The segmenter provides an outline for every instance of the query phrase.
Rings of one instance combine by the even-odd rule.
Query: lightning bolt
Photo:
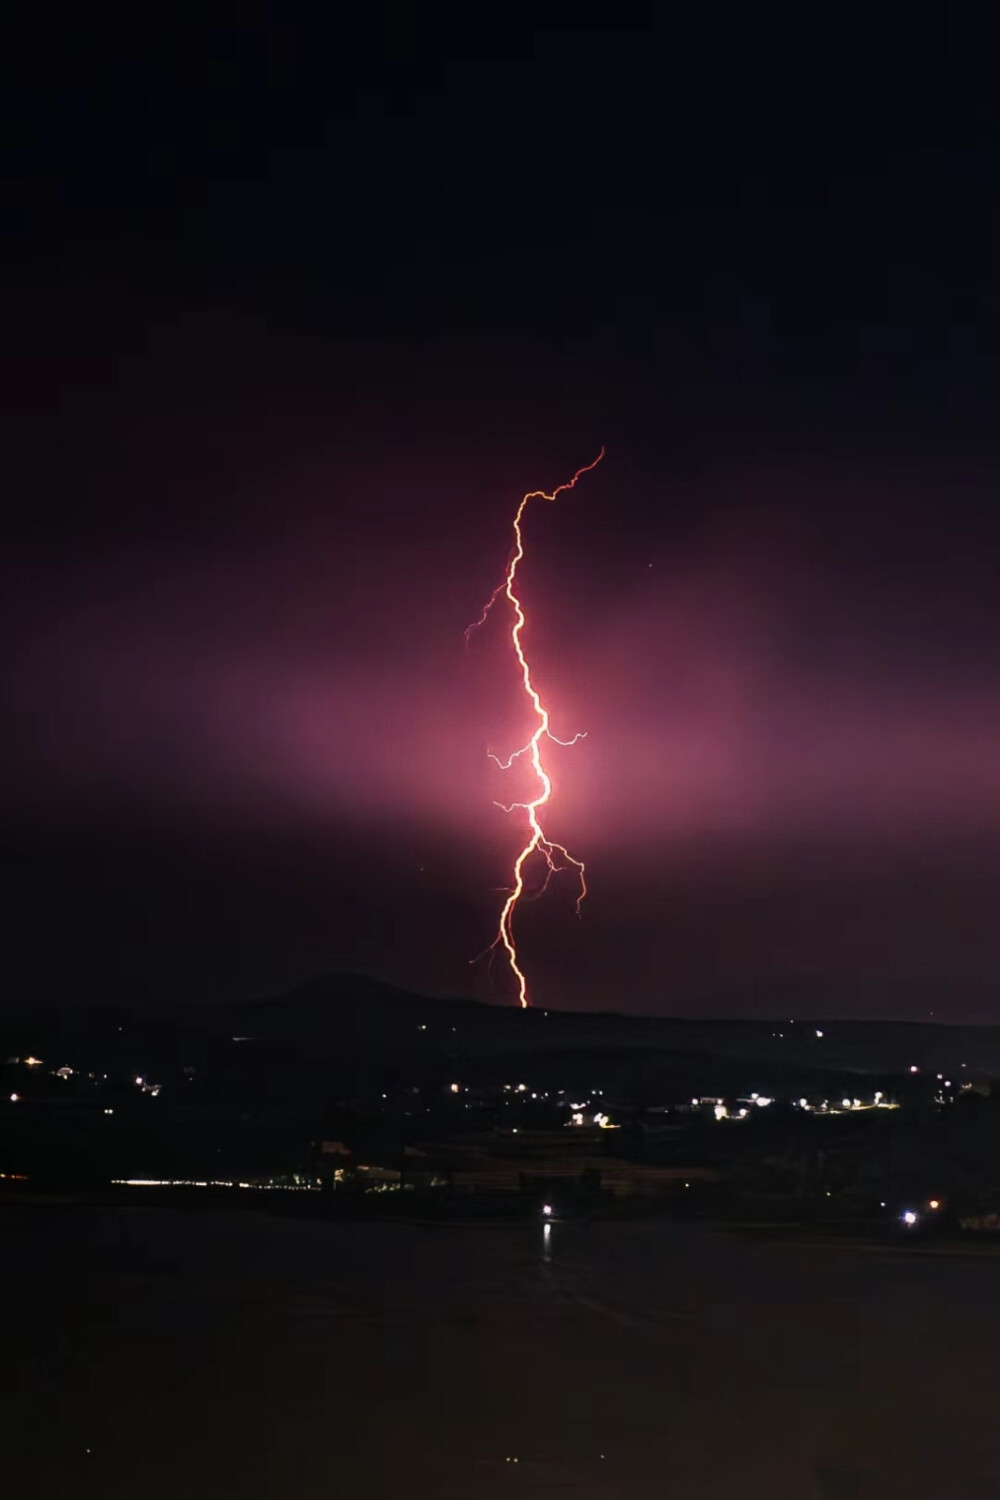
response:
[[[546,862],[546,873],[538,895],[544,894],[552,875],[571,867],[578,873],[579,885],[576,907],[578,916],[587,893],[584,863],[568,853],[566,848],[545,836],[538,811],[550,801],[552,784],[541,757],[541,744],[545,738],[563,746],[572,746],[586,736],[582,731],[569,740],[560,740],[551,732],[549,712],[536,689],[521,639],[527,616],[515,588],[518,567],[525,554],[521,522],[528,503],[536,498],[552,502],[561,494],[573,489],[582,475],[595,468],[605,455],[603,445],[596,459],[576,471],[572,479],[549,492],[538,490],[526,493],[520,502],[513,521],[514,543],[505,577],[490,597],[479,619],[468,626],[465,633],[466,643],[485,622],[498,598],[505,595],[513,610],[511,638],[526,693],[539,723],[528,742],[504,760],[490,752],[490,757],[501,770],[507,770],[524,757],[528,757],[539,786],[538,794],[530,801],[496,805],[509,814],[519,809],[527,814],[527,840],[513,863],[513,880],[501,912],[497,935],[486,951],[492,954],[502,945],[518,988],[519,1003],[523,1009],[529,1005],[526,977],[519,964],[513,924],[515,910],[524,893],[524,867],[529,858],[538,850]]]

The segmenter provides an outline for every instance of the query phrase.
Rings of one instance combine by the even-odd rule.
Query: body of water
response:
[[[1000,1350],[1000,1259],[742,1242],[703,1229],[655,1221],[497,1228],[325,1223],[262,1213],[9,1206],[0,1213],[0,1264],[3,1270],[2,1463],[16,1496],[145,1500],[497,1500],[527,1496],[576,1500],[919,1500],[966,1492],[1000,1494],[1000,1437],[994,1388]]]

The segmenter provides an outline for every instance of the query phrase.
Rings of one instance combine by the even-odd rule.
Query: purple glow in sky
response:
[[[453,446],[444,436],[454,387],[399,395],[349,440],[342,414],[331,437],[315,390],[305,411],[292,401],[258,429],[259,393],[244,392],[239,423],[205,391],[186,396],[175,449],[158,369],[121,454],[117,408],[91,395],[85,421],[91,444],[117,467],[109,508],[74,538],[28,527],[8,593],[11,721],[4,753],[7,818],[29,867],[97,971],[119,920],[121,952],[158,954],[181,986],[205,972],[266,981],[313,967],[358,965],[420,987],[511,999],[466,962],[490,941],[497,897],[519,837],[492,804],[518,791],[485,757],[522,744],[528,723],[504,622],[488,620],[470,654],[461,637],[506,553],[512,499],[574,467],[582,442],[564,420],[550,443],[520,441],[526,411],[507,393],[508,441],[495,429],[497,388],[480,402],[457,396],[466,436]],[[727,454],[692,478],[673,472],[666,437],[661,472],[642,471],[619,413],[604,411],[609,457],[587,486],[525,518],[530,547],[520,580],[529,608],[530,653],[559,734],[588,733],[572,753],[552,746],[552,832],[586,858],[591,895],[583,922],[558,895],[521,915],[522,938],[540,1003],[674,1008],[677,995],[699,997],[803,977],[848,984],[991,979],[999,957],[993,915],[1000,809],[1000,623],[976,477],[872,467],[860,478],[826,464]],[[148,451],[167,455],[161,470],[134,463]],[[938,523],[948,513],[950,545],[942,550]]]

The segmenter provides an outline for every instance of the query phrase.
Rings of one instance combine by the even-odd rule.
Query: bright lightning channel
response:
[[[552,875],[572,866],[580,880],[576,906],[578,915],[587,892],[584,863],[568,853],[566,848],[545,836],[538,811],[550,801],[552,784],[541,757],[541,743],[545,738],[563,746],[572,746],[586,735],[582,731],[569,740],[560,740],[551,732],[549,714],[533,682],[530,667],[522,645],[522,633],[526,620],[523,604],[515,591],[516,572],[525,552],[521,524],[526,506],[533,498],[554,502],[560,494],[573,489],[581,476],[598,466],[606,453],[603,445],[597,457],[552,491],[532,491],[524,495],[513,518],[514,544],[505,578],[493,592],[479,619],[465,629],[466,641],[484,623],[497,600],[504,594],[513,609],[511,639],[521,672],[523,686],[539,722],[528,743],[504,760],[490,753],[490,758],[503,770],[510,769],[514,762],[528,755],[539,786],[538,795],[530,801],[496,805],[508,813],[519,809],[527,814],[527,840],[513,863],[513,882],[502,909],[497,934],[487,952],[503,946],[518,989],[520,1007],[529,1007],[527,979],[519,963],[513,923],[515,910],[524,890],[524,866],[536,849],[545,858],[547,869],[539,895],[544,892]]]

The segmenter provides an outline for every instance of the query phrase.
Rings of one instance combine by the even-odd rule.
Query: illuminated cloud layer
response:
[[[446,400],[426,398],[412,421],[397,391],[392,415],[347,413],[333,442],[316,408],[283,410],[275,431],[254,438],[252,392],[235,460],[232,419],[219,415],[206,450],[187,432],[173,453],[160,391],[114,476],[114,506],[89,534],[33,533],[34,554],[8,564],[10,724],[4,753],[7,820],[23,849],[53,848],[41,887],[59,864],[60,839],[87,845],[106,830],[146,851],[166,886],[119,941],[122,949],[173,944],[224,971],[235,931],[267,944],[268,974],[348,962],[452,992],[489,986],[467,964],[492,939],[497,899],[520,843],[492,804],[521,797],[517,767],[504,775],[485,756],[522,744],[533,729],[501,622],[489,619],[468,653],[462,631],[492,589],[509,540],[511,505],[528,485],[557,483],[582,448],[607,435],[608,457],[585,487],[525,517],[531,545],[518,581],[530,609],[525,637],[537,681],[559,727],[588,734],[572,752],[551,744],[547,761],[556,788],[549,832],[586,861],[590,896],[584,921],[573,925],[571,893],[525,911],[523,935],[539,994],[555,1003],[675,1004],[673,997],[804,975],[847,980],[990,975],[997,959],[991,901],[1000,792],[1000,619],[988,553],[975,542],[982,501],[973,481],[882,465],[848,481],[834,465],[725,458],[691,476],[640,470],[620,419],[583,436],[564,423],[558,445],[518,440],[528,416],[510,400],[506,444],[486,400],[467,414],[461,441],[445,441]],[[185,885],[202,867],[223,870],[232,846],[232,887],[213,874],[218,920],[185,937]],[[148,452],[165,454],[164,472],[149,470]],[[128,881],[125,857],[105,885]]]

